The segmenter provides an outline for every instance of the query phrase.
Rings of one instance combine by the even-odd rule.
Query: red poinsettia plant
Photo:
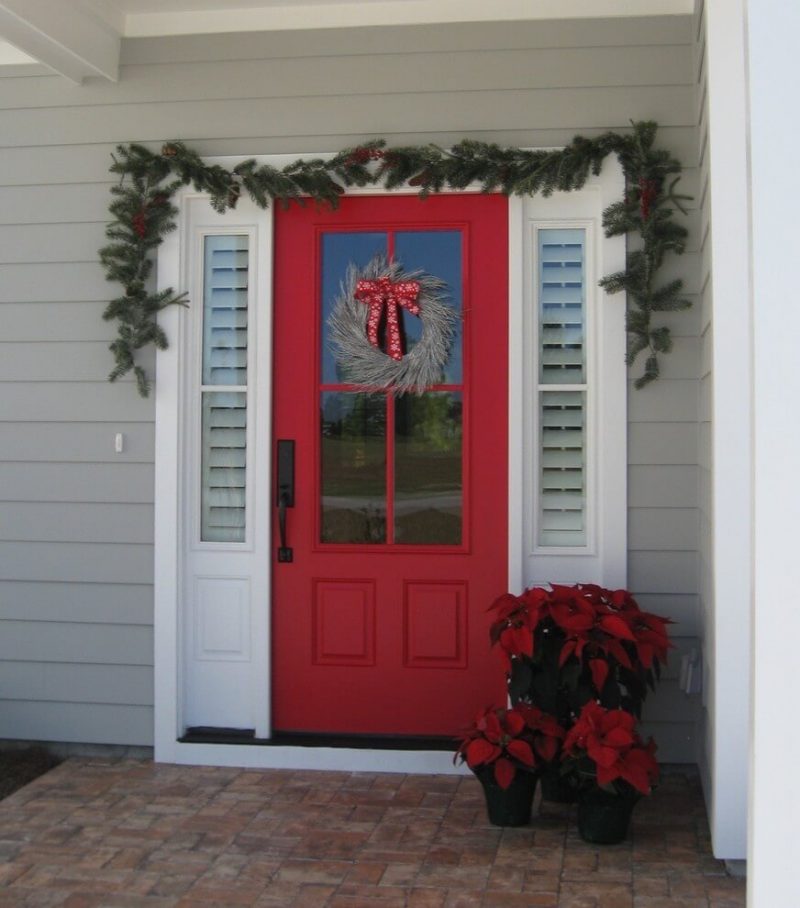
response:
[[[638,716],[648,688],[654,687],[671,646],[667,632],[668,619],[642,610],[628,590],[609,590],[593,584],[553,585],[549,588],[539,587],[528,589],[520,595],[504,594],[490,606],[497,614],[490,631],[492,643],[498,646],[504,660],[512,704],[523,700],[535,703],[567,724],[585,702],[595,698],[609,708],[624,708]]]
[[[658,779],[659,769],[654,755],[656,747],[652,739],[645,743],[636,731],[636,719],[623,709],[606,709],[596,702],[591,701],[585,704],[574,724],[565,737],[562,754],[562,774],[579,789],[598,787],[620,795],[649,794]]]
[[[456,752],[454,759],[464,761],[474,772],[491,765],[495,781],[503,789],[507,789],[518,771],[533,772],[541,760],[548,761],[554,758],[565,733],[555,720],[535,707],[521,704],[518,708],[486,708],[479,713],[472,727],[467,731]]]

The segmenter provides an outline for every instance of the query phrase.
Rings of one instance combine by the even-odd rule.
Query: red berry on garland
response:
[[[408,184],[412,186],[423,186],[431,181],[431,172],[426,168],[421,171],[416,175],[408,180]]]
[[[134,231],[140,238],[144,238],[147,229],[146,220],[145,209],[143,208],[132,217],[132,227]]]
[[[348,162],[352,165],[360,164],[361,165],[366,164],[370,159],[370,152],[368,148],[358,147],[352,153],[349,157]]]
[[[371,161],[379,160],[384,157],[384,153],[382,149],[373,147],[358,147],[350,154],[347,160],[348,165],[352,166],[359,165],[364,165]]]
[[[154,196],[150,204],[152,206],[162,206],[168,203],[168,195],[161,193]]]
[[[651,206],[658,194],[658,185],[656,181],[643,178],[640,178],[639,182],[640,198],[640,210],[642,221],[646,221],[649,217]]]

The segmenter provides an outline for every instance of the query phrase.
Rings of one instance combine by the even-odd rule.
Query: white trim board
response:
[[[176,742],[174,756],[168,759],[156,755],[156,761],[190,765],[208,765],[265,769],[327,770],[331,771],[466,775],[470,772],[466,766],[453,764],[453,753],[445,751],[424,751],[296,746],[232,744],[199,744]]]
[[[249,393],[255,396],[249,411],[259,415],[248,436],[248,484],[253,483],[248,543],[233,546],[189,545],[195,475],[191,442],[196,433],[190,369],[197,368],[196,301],[193,310],[175,306],[164,311],[160,320],[171,342],[168,349],[157,353],[155,536],[155,760],[185,764],[438,773],[460,772],[447,752],[240,744],[198,744],[178,741],[186,726],[187,593],[197,575],[249,580],[251,608],[249,673],[239,672],[236,689],[240,714],[251,715],[257,738],[269,738],[269,655],[271,421],[271,284],[272,216],[243,197],[235,212],[217,216],[200,194],[184,189],[175,200],[180,208],[179,229],[167,235],[158,255],[158,287],[180,289],[194,286],[188,252],[205,230],[251,232],[259,253],[253,255],[257,288],[249,368],[253,370]],[[508,588],[517,590],[536,581],[525,547],[526,478],[531,458],[527,403],[532,399],[525,375],[525,344],[530,342],[530,285],[526,288],[528,226],[537,218],[556,221],[560,198],[565,220],[595,220],[595,276],[618,267],[625,254],[623,239],[601,240],[601,209],[623,193],[620,164],[609,159],[600,177],[592,180],[582,192],[556,196],[542,209],[542,199],[509,199],[509,543]],[[619,425],[619,431],[607,433],[618,462],[611,463],[598,445],[598,469],[609,472],[602,491],[614,503],[613,544],[577,568],[574,554],[556,574],[542,579],[591,581],[616,585],[625,584],[625,432],[624,299],[621,294],[601,306],[609,315],[599,316],[611,338],[600,343],[604,389],[600,400],[612,399],[613,412],[596,417],[600,426]],[[279,167],[296,159],[292,155],[260,157],[257,161]],[[230,167],[240,158],[225,157],[208,161]],[[386,194],[381,188],[367,187],[352,194]],[[411,186],[396,191],[416,194]]]

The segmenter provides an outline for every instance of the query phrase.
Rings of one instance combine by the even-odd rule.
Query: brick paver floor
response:
[[[666,775],[657,793],[637,805],[630,841],[617,846],[589,846],[578,839],[571,806],[541,804],[529,828],[499,829],[487,824],[479,783],[471,777],[299,771],[264,771],[160,765],[138,760],[109,761],[73,758],[0,803],[0,904],[4,906],[61,906],[65,908],[168,908],[190,906],[329,906],[333,908],[452,908],[472,906],[499,908],[740,908],[745,904],[743,881],[728,877],[722,864],[711,857],[704,810],[697,780],[679,772]]]

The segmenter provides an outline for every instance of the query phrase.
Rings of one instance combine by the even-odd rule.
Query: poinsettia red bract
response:
[[[501,788],[507,789],[518,770],[529,771],[537,765],[533,747],[534,738],[523,714],[517,709],[501,709],[489,707],[479,713],[472,728],[468,731],[458,747],[454,760],[458,759],[465,760],[470,768],[474,770],[482,766],[493,766],[494,779]]]
[[[572,761],[573,772],[582,780],[590,779],[603,788],[621,779],[642,794],[648,794],[658,778],[658,764],[654,757],[655,746],[651,739],[646,745],[635,731],[636,719],[624,710],[609,710],[590,700],[583,708],[578,718],[564,740],[562,760]]]

